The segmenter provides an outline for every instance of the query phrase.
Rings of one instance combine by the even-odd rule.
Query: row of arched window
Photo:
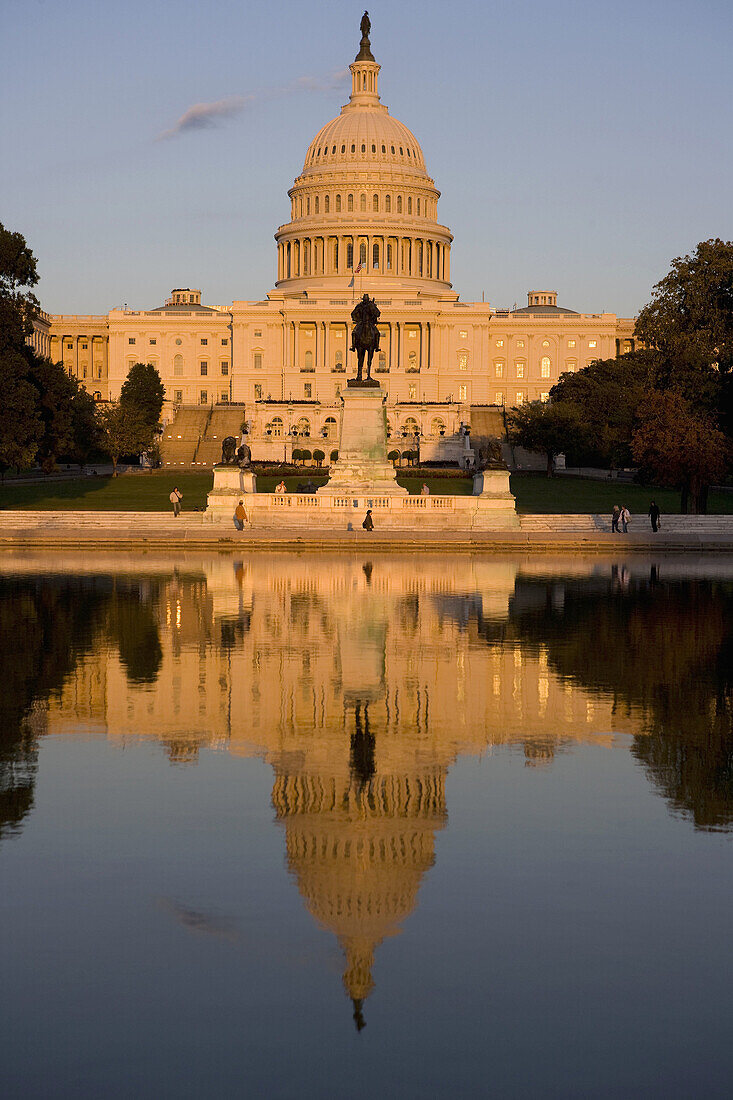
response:
[[[417,196],[398,194],[394,196],[390,193],[383,196],[383,204],[378,193],[374,192],[369,200],[367,193],[363,192],[358,195],[359,213],[392,213],[412,215],[428,217],[433,213],[434,207],[428,198]],[[292,218],[324,213],[329,215],[332,211],[332,196],[327,194],[323,196],[322,208],[319,195],[293,198],[292,211]],[[355,194],[350,192],[345,195],[338,193],[333,197],[333,213],[355,212],[357,200]]]
[[[383,156],[389,155],[403,157],[415,163],[420,163],[420,157],[416,149],[398,143],[384,142],[370,142],[363,140],[353,140],[355,141],[332,144],[325,143],[318,147],[310,159],[311,164],[322,162],[333,156],[344,155],[348,152],[355,154],[359,153],[377,155],[379,149]]]
[[[359,239],[316,236],[302,240],[286,241],[278,249],[278,279],[330,273],[352,272],[359,263],[364,270],[369,265],[373,271],[393,272],[418,277],[447,279],[448,247],[431,239],[395,238]]]
[[[419,421],[414,417],[407,417],[403,422],[395,427],[388,418],[387,425],[387,433],[390,438],[404,437],[409,438],[420,437],[423,433]],[[301,417],[292,426],[289,433],[292,437],[309,438],[312,434],[312,428],[310,420],[306,417]],[[286,433],[284,421],[281,416],[275,416],[267,424],[265,428],[266,435],[273,438],[283,438]],[[318,434],[325,439],[334,440],[337,435],[337,420],[329,415],[325,420]],[[433,438],[442,438],[446,433],[446,423],[442,417],[436,416],[430,422],[430,428],[429,435]]]

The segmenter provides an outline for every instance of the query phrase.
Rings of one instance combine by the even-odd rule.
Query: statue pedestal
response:
[[[339,457],[331,467],[328,483],[317,491],[318,495],[342,495],[346,493],[367,493],[375,495],[406,495],[408,491],[397,484],[395,469],[387,458],[386,443],[386,414],[381,385],[349,386],[342,392],[343,404]]]
[[[516,511],[516,501],[510,490],[510,475],[508,469],[496,468],[487,468],[473,475],[473,496],[476,500],[476,514],[474,520],[474,527],[497,528],[519,528],[519,521]]]
[[[218,465],[213,467],[214,481],[212,491],[208,494],[206,513],[212,519],[231,519],[239,500],[246,494],[256,494],[256,477],[252,470],[234,465]]]

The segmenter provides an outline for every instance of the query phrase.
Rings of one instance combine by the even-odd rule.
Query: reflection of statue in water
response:
[[[371,378],[371,367],[374,354],[379,348],[379,342],[380,338],[377,323],[380,313],[375,301],[365,293],[360,301],[355,307],[351,315],[354,326],[352,331],[351,350],[357,352],[357,368],[356,383],[362,383],[362,377],[365,354],[368,354],[366,384],[377,385]]]
[[[221,464],[226,465],[237,465],[241,468],[249,468],[251,460],[251,449],[245,444],[237,447],[236,437],[232,436],[226,436],[222,442],[222,451]]]

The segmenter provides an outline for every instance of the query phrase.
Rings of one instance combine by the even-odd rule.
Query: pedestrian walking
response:
[[[430,489],[427,483],[423,483],[421,490],[421,495],[426,496],[430,494]]]
[[[653,500],[650,505],[649,512],[648,514],[650,519],[652,531],[656,533],[661,526],[660,519],[661,513],[659,508]]]
[[[237,530],[241,532],[244,528],[244,525],[248,518],[243,504],[243,500],[240,499],[234,513],[234,525]]]
[[[367,531],[373,531],[374,527],[372,516],[372,512],[371,508],[368,508],[365,517],[362,524],[363,529]]]
[[[620,517],[622,526],[622,532],[627,533],[628,529],[628,525],[631,521],[631,515],[629,509],[624,505],[621,509]]]
[[[178,517],[181,512],[181,503],[183,496],[183,494],[176,485],[170,494],[169,499],[173,507],[173,513],[174,517]]]
[[[619,533],[619,521],[621,510],[618,504],[614,504],[611,516],[611,532]]]

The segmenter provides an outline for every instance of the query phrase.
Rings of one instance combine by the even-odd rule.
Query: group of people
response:
[[[611,531],[618,533],[619,529],[623,533],[627,533],[629,525],[631,521],[631,513],[626,505],[620,506],[616,503],[613,507],[611,517]],[[661,513],[659,508],[655,501],[652,501],[649,508],[648,515],[650,519],[652,531],[656,533],[661,528]]]

